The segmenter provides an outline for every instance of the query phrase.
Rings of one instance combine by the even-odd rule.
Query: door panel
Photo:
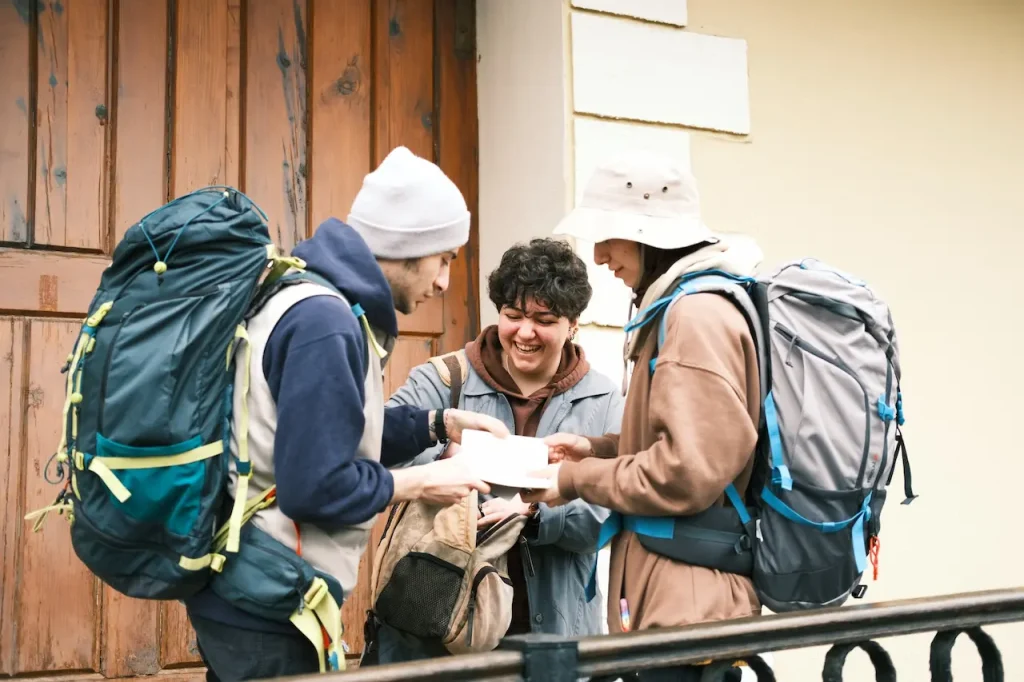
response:
[[[49,518],[44,532],[32,533],[27,524],[15,549],[16,574],[14,619],[19,628],[13,673],[91,670],[96,668],[94,649],[99,621],[91,573],[74,557],[66,522],[61,518]],[[25,436],[19,495],[22,501],[21,510],[34,510],[52,503],[59,487],[51,484],[55,471],[51,458],[59,440],[62,413],[65,400],[64,376],[57,371],[62,356],[66,356],[80,329],[80,323],[60,320],[29,319],[25,356],[27,368],[24,432]]]
[[[404,381],[410,368],[436,354],[460,347],[476,333],[476,117],[474,7],[472,0],[117,0],[47,0],[0,4],[0,216],[0,474],[7,485],[0,506],[0,673],[67,680],[156,674],[171,682],[202,678],[192,629],[180,604],[134,601],[98,583],[74,556],[65,519],[52,516],[39,534],[22,518],[26,512],[52,502],[60,487],[46,483],[43,471],[58,442],[64,395],[61,368],[115,245],[131,224],[169,199],[208,184],[230,184],[244,190],[266,211],[275,240],[288,250],[330,216],[344,220],[364,177],[397,144],[438,162],[464,192],[474,218],[471,242],[454,263],[450,292],[400,320],[401,336],[384,374],[388,392]],[[361,564],[361,580],[343,608],[347,642],[354,657],[361,650],[373,541]]]

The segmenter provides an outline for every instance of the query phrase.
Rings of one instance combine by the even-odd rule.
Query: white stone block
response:
[[[645,20],[680,26],[685,26],[687,22],[687,0],[573,0],[572,5],[576,7],[622,15]]]
[[[572,46],[574,101],[575,111],[609,117],[676,124],[699,128],[746,134],[750,132],[750,124],[746,40],[698,34],[671,27],[575,11],[572,15]]]

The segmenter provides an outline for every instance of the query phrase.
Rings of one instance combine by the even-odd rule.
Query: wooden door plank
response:
[[[162,602],[161,607],[160,646],[160,663],[162,667],[177,666],[185,664],[201,662],[194,632],[189,622],[185,608],[180,602]]]
[[[373,22],[376,40],[374,44],[375,120],[375,167],[396,147],[405,146],[418,156],[433,161],[435,157],[433,124],[434,80],[433,40],[434,36],[434,0],[389,0],[376,4]],[[444,303],[440,297],[426,300],[412,315],[399,314],[399,326],[403,333],[441,334],[444,330]]]
[[[18,592],[15,600],[16,654],[15,674],[27,672],[98,670],[95,642],[98,613],[95,596],[96,580],[77,558],[72,548],[67,523],[62,517],[50,518],[40,533],[23,532],[19,545]],[[44,480],[44,472],[58,444],[65,393],[64,376],[59,371],[80,329],[79,322],[35,319],[30,321],[26,402],[26,451],[22,492],[24,503],[19,514],[51,504],[60,489]]]
[[[471,214],[470,241],[451,266],[450,287],[444,298],[444,330],[440,339],[439,352],[449,352],[462,347],[474,337],[479,326],[478,264],[478,123],[477,119],[475,8],[474,0],[455,0],[437,3],[435,44],[437,53],[437,69],[435,101],[438,109],[435,123],[438,137],[438,164],[461,190]]]
[[[29,237],[29,171],[31,153],[29,128],[30,102],[29,84],[31,76],[29,54],[31,18],[28,3],[1,3],[0,8],[0,62],[3,66],[3,76],[0,80],[0,171],[0,242],[25,243]]]
[[[247,4],[245,95],[246,100],[245,191],[267,214],[271,237],[282,250],[288,251],[307,236],[307,196],[306,183],[307,161],[306,125],[307,101],[306,76],[308,43],[306,0],[263,0]]]
[[[19,318],[1,317],[0,322],[0,470],[3,474],[7,493],[0,504],[0,603],[0,674],[11,675],[14,671],[15,634],[16,630],[14,603],[19,584],[17,566],[19,541],[26,529],[19,513],[23,506],[21,496],[23,471],[22,467],[23,449],[24,342],[24,322]]]
[[[115,170],[113,211],[114,243],[119,241],[130,226],[166,200],[166,154],[167,36],[167,0],[119,0],[119,15],[116,108],[114,112],[115,142]]]
[[[225,160],[226,166],[224,183],[237,188],[241,186],[240,172],[242,148],[240,131],[242,110],[241,73],[242,35],[242,0],[228,0],[228,18],[225,108]]]
[[[226,120],[228,9],[227,0],[176,0],[177,11],[175,31],[175,76],[173,110],[173,139],[171,196],[176,197],[209,185],[223,184],[227,181],[226,158]]]
[[[101,673],[107,677],[125,677],[154,674],[160,671],[158,632],[159,602],[129,598],[105,585],[102,587],[103,629],[101,636]]]
[[[19,249],[0,249],[0,312],[42,312],[84,316],[99,284],[102,273],[109,263],[107,258],[99,256],[71,255],[52,252],[30,251]]]
[[[39,244],[102,250],[105,240],[107,175],[104,171],[106,148],[106,125],[108,118],[107,86],[107,0],[77,0],[66,5],[59,0],[39,3],[37,173],[34,241]]]
[[[313,230],[331,216],[345,221],[364,177],[371,169],[371,0],[351,0],[341,3],[331,0],[313,0],[312,23],[312,53],[310,65],[311,112],[310,117],[310,215]]]
[[[375,160],[378,164],[392,149],[400,145],[408,147],[414,154],[430,160],[435,159],[433,133],[433,50],[434,0],[388,0],[379,3],[374,19],[376,35],[374,61],[377,90],[375,105],[376,148]]]

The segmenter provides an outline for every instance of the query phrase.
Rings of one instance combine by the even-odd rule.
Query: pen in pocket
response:
[[[620,621],[622,632],[629,632],[631,627],[630,614],[626,598],[620,598]]]

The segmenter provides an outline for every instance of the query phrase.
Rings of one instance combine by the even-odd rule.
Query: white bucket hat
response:
[[[595,243],[611,239],[621,239],[642,243],[659,249],[678,249],[704,242],[719,241],[701,219],[699,194],[695,177],[670,157],[643,150],[634,150],[600,164],[588,180],[579,205],[564,218],[555,229],[554,234],[570,236]]]

